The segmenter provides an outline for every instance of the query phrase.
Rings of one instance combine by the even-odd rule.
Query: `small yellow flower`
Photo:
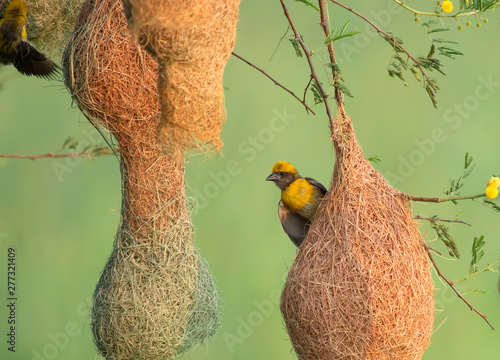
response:
[[[441,3],[441,8],[445,13],[449,13],[453,11],[453,3],[451,1],[447,0],[446,0]]]
[[[487,183],[487,187],[493,187],[498,188],[500,185],[500,178],[498,177],[491,177],[488,181]]]
[[[490,186],[486,188],[485,194],[488,198],[493,199],[497,197],[499,193],[498,189],[496,187]]]

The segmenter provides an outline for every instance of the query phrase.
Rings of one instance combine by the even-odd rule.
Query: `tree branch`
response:
[[[462,13],[458,13],[454,15],[443,14],[439,13],[435,13],[423,12],[415,10],[411,8],[404,3],[404,1],[392,0],[407,10],[415,14],[415,15],[428,16],[442,17],[455,18],[472,15],[475,15],[481,12],[479,10],[475,10],[470,12]]]
[[[431,253],[430,247],[423,241],[422,240],[423,243],[429,258],[433,265],[439,277],[440,277],[448,284],[461,300],[467,304],[470,309],[470,310],[475,312],[489,325],[492,330],[495,330],[493,326],[491,325],[487,319],[486,315],[480,312],[469,303],[454,286],[454,282],[451,281],[446,278],[437,265]]]
[[[272,81],[274,82],[274,84],[280,87],[289,93],[301,103],[306,109],[306,111],[310,111],[312,114],[316,115],[314,111],[302,100],[296,96],[293,92],[284,86],[273,78],[263,70],[244,58],[240,56],[233,52],[232,51],[232,55],[254,68],[263,74]]]
[[[438,221],[452,223],[458,223],[463,224],[468,226],[472,226],[471,225],[463,221],[459,220],[452,220],[442,219],[430,217],[423,217],[419,215],[415,215],[414,219],[430,221]]]
[[[329,25],[327,19],[328,19],[325,6],[328,0],[318,0],[320,12],[320,24],[322,28],[325,38],[328,38],[330,31]],[[333,43],[331,41],[327,44],[331,64],[337,64],[333,47]],[[334,87],[334,92],[338,107],[342,107],[342,94],[340,90],[336,87]],[[334,86],[338,80],[338,70],[336,70],[332,67],[333,82]]]
[[[335,0],[329,0],[332,2],[342,7],[348,11],[354,14],[362,19],[375,29],[378,33],[383,35],[388,38],[406,54],[418,67],[423,77],[429,85],[430,85],[434,92],[437,92],[437,90],[433,83],[430,80],[421,65],[419,61],[412,56],[397,40],[391,35],[382,30],[367,18],[354,10],[339,2]]]
[[[95,156],[113,155],[113,151],[107,147],[103,147],[101,148],[97,148],[91,151],[85,150],[78,152],[62,154],[56,154],[51,152],[44,154],[31,156],[18,154],[0,154],[0,158],[10,158],[25,159],[34,160],[42,158],[65,158],[72,157],[70,158],[77,157],[86,157],[91,158]]]
[[[493,265],[494,265],[499,262],[500,262],[500,258],[499,258],[494,261],[494,262],[490,264],[485,268],[481,270],[475,271],[474,273],[470,274],[459,280],[455,281],[453,281],[453,284],[456,284],[467,280],[481,273],[486,272],[498,272],[498,271],[493,269]]]
[[[284,0],[280,0],[285,15],[288,21],[296,39],[300,45],[307,59],[310,69],[311,74],[310,75],[316,82],[321,92],[326,111],[329,121],[332,134],[334,128],[333,126],[334,122],[334,118],[331,112],[330,107],[328,103],[328,96],[323,87],[317,75],[313,64],[310,51],[308,50],[298,32],[291,18],[287,8],[284,2]]]
[[[485,193],[480,194],[468,196],[458,196],[445,198],[441,198],[433,197],[435,198],[427,197],[422,197],[407,195],[411,201],[428,202],[440,203],[450,201],[452,201],[474,199],[481,197],[486,197]]]

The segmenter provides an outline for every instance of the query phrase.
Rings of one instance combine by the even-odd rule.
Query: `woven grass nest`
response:
[[[333,139],[336,151],[336,162],[332,182],[332,187],[324,201],[288,275],[281,299],[281,309],[291,341],[300,360],[364,359],[388,359],[409,360],[420,359],[429,344],[433,327],[434,311],[433,286],[427,256],[420,240],[421,236],[413,219],[409,206],[409,199],[403,194],[391,187],[363,156],[352,127],[352,121],[341,106],[336,118]]]
[[[79,107],[93,124],[114,137],[117,141],[121,162],[122,184],[122,202],[121,221],[111,255],[104,268],[95,290],[91,324],[94,341],[101,355],[110,360],[146,359],[150,360],[173,359],[214,335],[220,323],[216,286],[206,264],[193,245],[193,228],[186,205],[184,172],[186,143],[182,141],[166,150],[158,141],[157,133],[161,118],[161,98],[169,94],[158,93],[158,63],[149,53],[143,50],[129,31],[121,0],[87,0],[82,6],[71,39],[65,49],[62,62],[65,83]],[[184,99],[180,99],[178,104],[170,100],[171,109],[184,106]],[[234,44],[234,31],[226,34],[231,40],[224,39],[225,44]],[[192,16],[190,25],[196,28],[196,16]],[[201,140],[205,136],[200,126],[197,130]],[[151,2],[143,0],[145,6]],[[192,119],[184,118],[186,123]]]
[[[222,77],[226,63],[234,46],[235,38],[235,28],[240,0],[148,0],[123,0],[125,10],[132,34],[158,61],[160,68],[158,81],[162,114],[158,129],[158,138],[165,151],[170,153],[185,148],[200,150],[220,149],[222,145],[220,138],[221,127],[226,117],[223,99],[223,90]]]
[[[55,61],[59,61],[64,47],[72,33],[76,19],[85,0],[25,0],[28,11],[27,32],[29,41],[48,56]]]

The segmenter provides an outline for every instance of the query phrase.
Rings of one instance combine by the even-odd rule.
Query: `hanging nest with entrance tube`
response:
[[[411,214],[408,197],[395,189],[372,166],[365,158],[353,130],[352,121],[341,104],[334,123],[333,139],[336,152],[336,159],[331,188],[322,203],[306,238],[288,275],[281,299],[281,309],[291,341],[300,360],[361,359],[388,359],[409,360],[420,359],[429,344],[433,328],[434,310],[433,285],[426,251],[421,242],[421,236]]]
[[[220,323],[217,292],[212,276],[193,244],[193,228],[186,205],[185,186],[185,142],[179,137],[179,143],[167,148],[158,143],[158,127],[164,118],[162,104],[169,92],[158,94],[158,63],[149,53],[143,50],[129,31],[121,0],[87,0],[83,5],[71,38],[63,54],[63,68],[65,83],[79,107],[92,123],[116,139],[121,163],[122,185],[122,200],[121,221],[111,255],[104,268],[95,290],[91,324],[94,341],[101,355],[112,360],[142,359],[155,360],[175,358],[214,335]],[[169,98],[169,110],[183,109],[188,101],[194,115],[204,107],[203,100],[188,96]],[[231,1],[233,13],[231,31],[224,33],[224,44],[234,44],[237,2]],[[196,128],[198,139],[214,139],[214,133],[205,134],[201,125]],[[193,13],[186,27],[196,28],[198,15],[204,17],[206,13]],[[213,87],[222,91],[221,79],[215,72],[212,77]],[[141,5],[152,6],[156,1],[142,0]],[[193,120],[183,113],[185,125]],[[165,16],[161,9],[157,9],[157,16]],[[197,76],[196,69],[190,69],[191,76]],[[181,6],[185,1],[169,1]],[[211,43],[217,43],[220,39],[213,38]],[[216,90],[207,87],[208,94]],[[223,117],[217,117],[217,121],[222,122]],[[210,77],[204,72],[201,77]],[[225,51],[231,53],[232,46]]]
[[[124,6],[131,32],[145,48],[151,54],[158,60],[159,68],[158,84],[162,114],[158,129],[158,139],[165,151],[171,153],[179,149],[210,150],[220,150],[222,146],[220,138],[221,127],[226,117],[224,104],[222,78],[225,66],[234,46],[235,38],[235,28],[240,0],[205,0],[201,1],[189,0],[182,1],[172,0],[123,0]]]

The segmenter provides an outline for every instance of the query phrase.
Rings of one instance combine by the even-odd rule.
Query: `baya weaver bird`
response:
[[[35,76],[43,78],[50,79],[58,72],[58,66],[32,45],[27,42],[26,21],[27,23],[27,10],[25,0],[12,0],[6,8],[3,18],[0,21],[0,64],[7,65],[11,64],[21,73],[28,76]]]
[[[272,172],[265,180],[272,181],[281,189],[281,199],[278,205],[278,214],[285,232],[297,247],[301,245],[309,229],[312,220],[322,199],[328,191],[321,183],[311,178],[300,176],[295,167],[291,164],[285,161],[277,161],[272,168]]]

